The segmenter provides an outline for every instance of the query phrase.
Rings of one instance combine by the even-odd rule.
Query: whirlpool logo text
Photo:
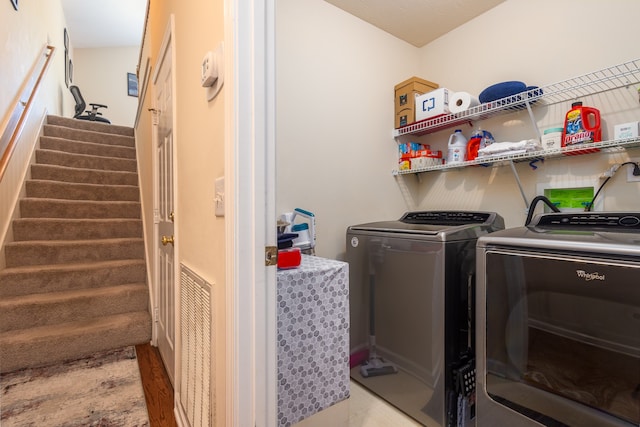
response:
[[[589,273],[583,270],[576,270],[577,276],[580,278],[585,279],[585,281],[589,281],[596,280],[604,281],[606,276],[597,272],[591,273]]]

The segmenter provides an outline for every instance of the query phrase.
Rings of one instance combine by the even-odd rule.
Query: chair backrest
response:
[[[82,114],[85,110],[86,106],[86,102],[83,98],[79,88],[72,84],[69,88],[74,98],[76,104],[75,107],[75,111],[74,118],[76,118]]]

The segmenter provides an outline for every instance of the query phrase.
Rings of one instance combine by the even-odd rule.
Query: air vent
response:
[[[180,281],[181,331],[181,362],[180,403],[191,427],[215,425],[215,408],[212,404],[215,400],[213,394],[215,389],[212,385],[214,368],[212,353],[215,354],[215,345],[212,346],[212,329],[211,314],[212,306],[211,285],[181,263]]]

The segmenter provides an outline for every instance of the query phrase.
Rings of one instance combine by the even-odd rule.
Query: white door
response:
[[[154,99],[156,120],[155,157],[157,168],[155,187],[157,234],[156,238],[157,254],[156,264],[157,302],[157,345],[172,383],[174,383],[175,363],[175,332],[176,328],[175,319],[175,283],[174,228],[175,212],[174,208],[173,117],[172,50],[171,36],[161,52],[154,79]]]

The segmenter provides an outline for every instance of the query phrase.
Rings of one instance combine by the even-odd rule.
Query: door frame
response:
[[[225,112],[225,168],[226,220],[227,336],[227,416],[226,425],[238,427],[254,426],[269,427],[277,425],[277,395],[276,266],[265,267],[265,246],[276,246],[275,177],[275,0],[225,0],[225,75],[231,77],[226,81]]]

